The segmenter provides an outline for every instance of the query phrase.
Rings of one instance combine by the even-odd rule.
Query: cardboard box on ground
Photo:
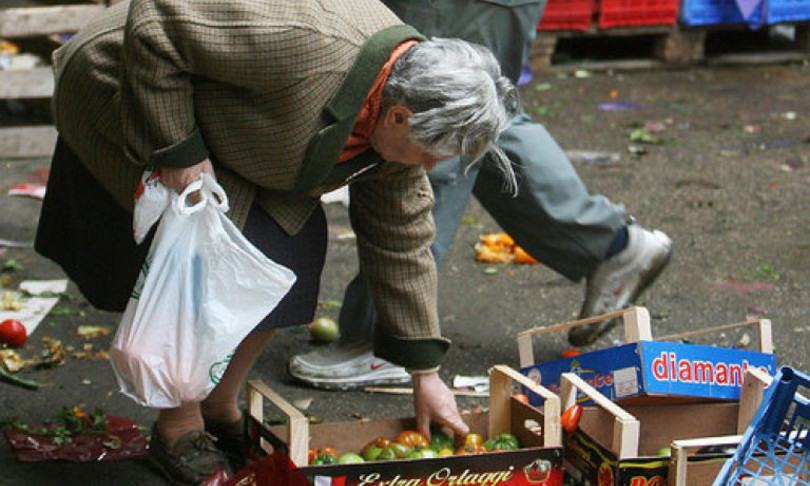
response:
[[[643,307],[633,307],[617,312],[571,322],[535,328],[517,334],[521,371],[534,381],[555,392],[559,390],[561,374],[567,372],[576,373],[609,399],[625,402],[629,399],[638,400],[663,397],[670,401],[677,398],[688,400],[699,399],[739,400],[744,373],[748,368],[759,368],[772,376],[777,369],[773,350],[770,321],[766,319],[753,319],[740,323],[709,327],[696,331],[653,339],[649,311]],[[624,326],[625,344],[584,353],[577,356],[539,363],[535,362],[532,339],[537,336],[603,321],[609,319],[620,319]],[[755,326],[758,332],[759,350],[751,350],[680,342],[703,335],[723,333]],[[530,400],[537,400],[528,392]]]
[[[395,418],[380,420],[310,424],[304,415],[261,381],[251,381],[248,385],[248,436],[265,454],[277,450],[286,451],[291,459],[313,484],[340,484],[346,486],[529,486],[561,486],[563,480],[562,461],[563,457],[559,397],[507,366],[497,365],[490,370],[490,391],[489,412],[463,416],[472,431],[486,438],[507,432],[515,435],[523,446],[516,450],[432,458],[311,466],[306,465],[309,446],[331,446],[340,451],[360,451],[366,443],[380,436],[394,438],[401,430],[415,430],[415,420],[411,418]],[[520,402],[512,396],[515,382],[544,398],[542,408]],[[265,401],[284,413],[287,419],[286,425],[270,427],[263,423]],[[538,436],[537,425],[541,428]]]
[[[769,321],[764,319],[708,328],[703,330],[652,340],[649,312],[642,306],[618,312],[572,322],[531,329],[517,334],[522,372],[532,379],[560,393],[563,411],[575,403],[585,404],[578,430],[564,436],[565,468],[576,484],[607,486],[660,486],[666,484],[684,486],[701,486],[710,484],[732,452],[762,399],[762,393],[775,367]],[[622,319],[626,344],[582,354],[576,357],[535,364],[531,337],[551,332],[562,331],[612,318]],[[695,336],[743,329],[755,326],[759,335],[759,351],[732,349],[678,342]],[[667,448],[673,450],[673,454],[659,455]]]

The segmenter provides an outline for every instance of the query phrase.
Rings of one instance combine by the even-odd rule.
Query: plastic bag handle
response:
[[[183,215],[189,215],[204,209],[206,205],[210,205],[216,209],[226,212],[229,208],[228,198],[223,188],[208,174],[202,173],[200,179],[189,184],[178,197],[175,203],[178,212]],[[199,201],[193,204],[189,204],[188,198],[194,191],[199,191]]]
[[[200,189],[204,188],[202,178],[191,183],[182,191],[174,202],[175,207],[180,214],[186,216],[197,212],[203,209],[207,203],[208,197],[206,193]],[[190,194],[199,190],[199,200],[193,204],[189,204],[189,198]]]
[[[203,186],[210,197],[208,199],[208,203],[214,207],[224,212],[227,212],[229,208],[229,203],[227,195],[224,190],[210,174],[203,173],[201,177],[203,184]]]

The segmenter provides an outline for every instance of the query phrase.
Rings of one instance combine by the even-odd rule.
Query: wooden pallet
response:
[[[791,49],[741,53],[733,52],[707,54],[705,47],[709,36],[736,31],[740,32],[750,30],[747,25],[723,25],[699,27],[684,27],[677,25],[628,27],[602,30],[592,27],[587,31],[539,31],[530,53],[530,65],[535,72],[564,71],[579,69],[601,70],[614,69],[646,69],[664,67],[679,67],[701,64],[714,65],[736,63],[768,63],[798,61],[810,59],[810,21],[791,24],[795,31],[795,41]],[[563,44],[609,43],[608,42],[636,43],[636,47],[642,47],[646,49],[633,49],[643,53],[637,58],[601,58],[597,59],[577,58],[575,53],[568,61],[557,61]]]
[[[91,18],[106,8],[106,2],[102,0],[93,0],[86,3],[76,3],[68,5],[43,5],[27,2],[18,6],[0,8],[0,37],[16,43],[32,43],[38,46],[38,54],[47,59],[53,49],[59,45],[54,35],[76,32]],[[0,158],[17,158],[47,156],[52,153],[57,131],[49,124],[25,126],[0,127]],[[0,100],[51,98],[54,89],[53,74],[49,65],[25,70],[0,70]]]

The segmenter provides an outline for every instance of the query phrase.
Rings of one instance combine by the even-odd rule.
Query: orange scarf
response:
[[[394,50],[376,77],[372,87],[364,101],[355,124],[344,149],[339,156],[338,163],[350,160],[371,147],[370,137],[375,127],[379,113],[383,89],[392,68],[396,61],[409,49],[419,42],[415,40],[401,42]]]

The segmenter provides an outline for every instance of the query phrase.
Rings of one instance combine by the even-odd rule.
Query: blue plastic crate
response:
[[[683,25],[691,26],[723,24],[745,23],[755,25],[761,25],[763,17],[762,13],[763,5],[767,2],[772,3],[774,0],[763,0],[746,19],[742,14],[735,0],[682,0],[680,12],[680,20]],[[807,0],[798,0],[806,2]]]
[[[810,0],[763,0],[768,2],[767,4],[766,23],[769,24],[810,20]]]
[[[810,376],[784,366],[777,373],[773,382],[765,392],[762,402],[745,433],[735,454],[724,465],[712,486],[766,485],[779,486],[810,486],[810,400]]]

